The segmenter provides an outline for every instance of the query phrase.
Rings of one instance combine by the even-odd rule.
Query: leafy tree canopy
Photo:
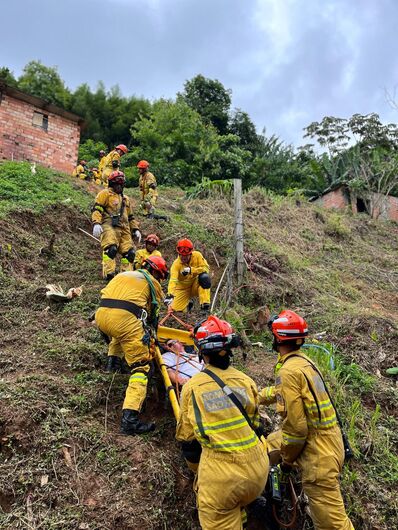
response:
[[[70,93],[59,75],[56,67],[48,67],[44,65],[39,61],[30,61],[24,68],[22,74],[18,80],[18,86],[21,90],[41,98],[52,103],[68,109],[70,99]]]

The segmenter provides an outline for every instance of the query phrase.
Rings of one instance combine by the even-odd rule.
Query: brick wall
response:
[[[71,173],[76,164],[80,137],[80,127],[78,123],[42,109],[24,101],[12,97],[7,94],[3,94],[0,104],[0,160],[17,160],[34,162],[67,173]],[[48,116],[48,127],[47,132],[41,127],[32,124],[34,111]]]
[[[373,214],[375,218],[397,221],[398,223],[398,198],[391,196],[383,196],[379,194],[375,193],[372,196],[372,205],[374,212]]]
[[[338,189],[331,191],[320,197],[314,201],[315,203],[323,206],[326,208],[331,208],[342,209],[349,205],[349,200],[343,188],[338,188]]]

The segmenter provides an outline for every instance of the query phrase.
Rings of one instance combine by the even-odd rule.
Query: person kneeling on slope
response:
[[[133,266],[134,270],[140,269],[143,262],[146,258],[152,255],[157,256],[161,256],[161,253],[157,249],[160,243],[159,237],[155,234],[148,234],[144,241],[145,248],[137,250],[136,253],[134,262]]]
[[[276,410],[283,420],[281,429],[270,434],[267,439],[271,462],[281,458],[280,470],[286,476],[296,464],[301,471],[304,492],[308,496],[311,516],[316,530],[354,530],[353,526],[345,511],[339,484],[339,477],[347,450],[344,444],[339,419],[321,373],[314,363],[300,351],[308,332],[307,322],[294,311],[286,310],[270,319],[269,326],[273,336],[273,348],[279,355],[275,371],[276,377],[275,386],[267,387],[260,392],[260,404],[269,404],[276,401]]]
[[[209,266],[206,260],[199,251],[195,251],[192,242],[188,239],[182,239],[178,241],[176,249],[179,256],[172,264],[170,272],[170,278],[168,286],[168,293],[164,301],[171,311],[186,311],[191,299],[195,297],[199,297],[199,301],[202,311],[208,313],[210,306],[210,293],[211,281],[209,273]]]
[[[181,413],[177,424],[176,437],[182,444],[182,451],[190,469],[197,472],[194,485],[197,495],[197,503],[200,523],[203,530],[240,530],[243,526],[244,507],[256,499],[263,491],[266,484],[269,466],[266,448],[255,431],[259,426],[258,401],[257,387],[253,380],[242,372],[230,366],[231,349],[240,345],[240,337],[233,332],[231,325],[215,316],[211,316],[194,329],[194,340],[206,364],[206,369],[192,377],[183,387],[181,397]]]
[[[148,376],[151,368],[152,354],[151,350],[152,330],[157,330],[159,307],[163,299],[163,293],[159,281],[167,279],[168,271],[164,258],[152,256],[143,262],[141,270],[123,272],[116,276],[101,292],[100,306],[96,313],[95,320],[100,331],[111,338],[108,354],[107,371],[113,371],[120,364],[120,360],[123,355],[131,370],[131,374],[126,392],[121,423],[121,433],[127,435],[144,434],[155,429],[155,424],[151,422],[145,423],[138,418],[147,393]]]
[[[135,258],[135,250],[132,238],[132,234],[135,238],[140,238],[141,234],[138,228],[138,223],[134,218],[130,200],[128,197],[123,195],[123,191],[125,184],[125,177],[123,172],[117,170],[112,172],[108,179],[108,188],[102,190],[97,194],[94,206],[92,210],[93,236],[100,239],[103,253],[102,263],[103,267],[103,277],[109,280],[113,278],[115,274],[116,266],[115,258],[118,252],[122,255],[120,268],[121,272],[128,270],[132,270],[132,265]]]

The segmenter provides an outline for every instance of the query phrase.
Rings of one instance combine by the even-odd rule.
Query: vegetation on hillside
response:
[[[218,180],[242,177],[246,189],[258,185],[279,193],[301,192],[308,196],[319,194],[329,187],[346,182],[350,190],[364,198],[370,209],[369,192],[398,194],[398,127],[394,124],[383,125],[375,113],[364,116],[357,114],[347,119],[328,117],[307,126],[305,135],[317,143],[318,149],[311,143],[296,150],[275,136],[267,136],[265,130],[259,133],[249,115],[241,109],[232,108],[231,97],[233,93],[218,81],[198,75],[185,83],[183,89],[174,99],[149,101],[137,96],[124,97],[117,85],[107,90],[101,81],[94,92],[87,84],[82,84],[73,92],[68,89],[55,68],[46,66],[37,61],[29,61],[18,80],[7,67],[0,68],[0,77],[11,85],[75,112],[84,118],[86,125],[83,131],[79,157],[88,161],[90,167],[98,166],[98,150],[105,147],[109,149],[122,142],[130,148],[130,154],[122,159],[122,166],[133,184],[135,176],[133,169],[140,158],[148,159],[160,183],[188,188],[204,179]]]
[[[101,372],[107,348],[87,318],[96,308],[103,283],[100,277],[100,253],[95,242],[78,231],[77,226],[89,230],[88,210],[93,197],[84,190],[87,185],[39,168],[34,175],[27,164],[8,163],[0,165],[0,188],[9,190],[0,200],[0,341],[1,399],[0,436],[2,467],[0,482],[0,526],[15,530],[31,528],[60,528],[64,530],[160,528],[178,530],[198,528],[191,480],[174,439],[174,419],[157,380],[151,390],[146,415],[157,420],[158,430],[148,437],[119,437],[120,408],[128,375],[109,376]],[[262,342],[264,346],[250,347],[246,362],[237,354],[234,364],[251,375],[261,387],[273,380],[274,357],[267,332],[262,328],[261,310],[278,311],[286,306],[303,314],[310,324],[312,348],[308,351],[326,373],[357,457],[344,468],[343,489],[355,528],[389,530],[398,526],[396,490],[398,483],[398,390],[393,378],[386,377],[386,369],[398,364],[398,328],[396,255],[398,228],[395,223],[380,223],[360,215],[354,216],[322,210],[296,197],[282,197],[261,188],[253,188],[244,195],[246,278],[242,289],[234,285],[231,271],[226,274],[215,305],[216,311],[230,320],[251,342]],[[176,240],[188,235],[210,261],[215,286],[232,256],[233,208],[222,186],[207,190],[207,198],[187,198],[182,189],[160,187],[159,210],[172,218],[170,223],[142,220],[143,233],[158,232],[164,242],[161,249],[168,263],[174,258]],[[83,296],[63,307],[47,306],[44,286],[50,282],[69,287],[83,284]],[[39,252],[56,234],[52,254]],[[137,189],[125,190],[138,205]],[[62,193],[53,191],[62,183]]]

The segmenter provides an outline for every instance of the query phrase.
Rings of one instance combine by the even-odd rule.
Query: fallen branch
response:
[[[217,265],[217,267],[220,267],[220,265],[217,258],[215,253],[213,249],[211,249],[211,251],[214,257],[215,261]]]

